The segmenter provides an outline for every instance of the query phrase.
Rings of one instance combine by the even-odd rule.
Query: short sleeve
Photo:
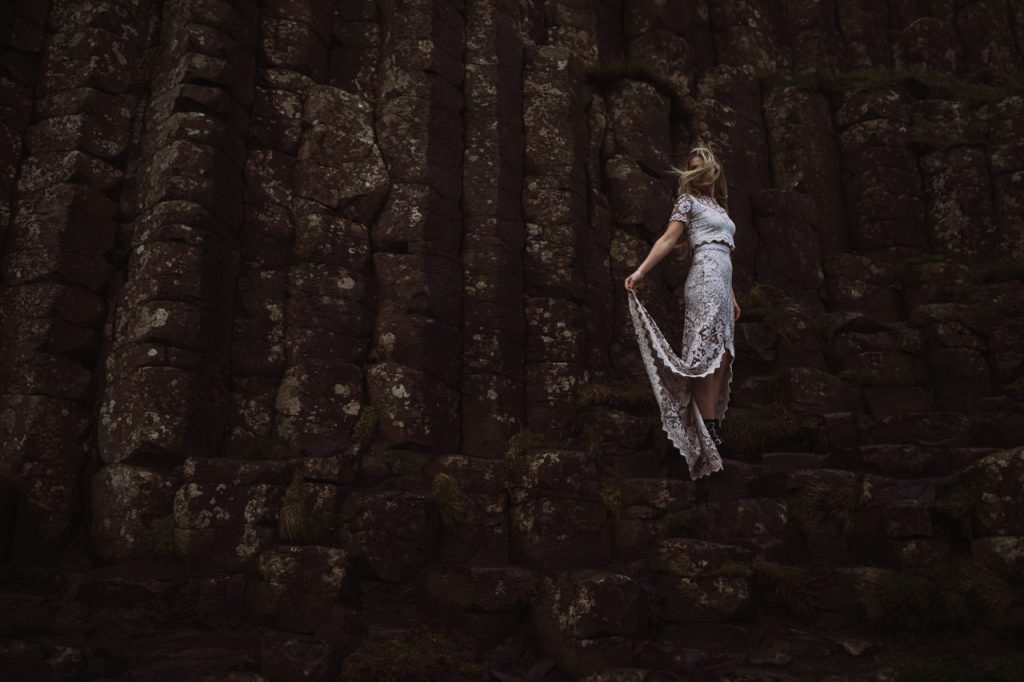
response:
[[[669,218],[669,222],[677,220],[683,223],[688,226],[692,209],[693,199],[689,194],[683,194],[677,199],[672,212]]]

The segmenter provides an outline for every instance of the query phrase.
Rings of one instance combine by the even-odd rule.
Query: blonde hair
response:
[[[715,194],[714,198],[722,207],[728,210],[728,192],[724,169],[711,148],[710,144],[700,144],[690,150],[685,159],[684,168],[670,166],[672,172],[678,176],[677,196],[684,194],[701,195],[705,193],[692,182],[695,180],[699,180],[717,170],[718,176],[714,186]],[[694,170],[689,170],[689,161],[696,156],[704,159],[704,166]]]

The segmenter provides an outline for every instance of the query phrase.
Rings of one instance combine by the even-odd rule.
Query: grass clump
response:
[[[378,413],[375,407],[371,405],[363,405],[360,410],[351,432],[351,438],[352,442],[360,445],[366,445],[370,443],[375,432],[378,421]]]
[[[1003,258],[977,264],[974,268],[974,272],[980,282],[988,284],[1024,280],[1024,259],[1014,258]]]
[[[604,447],[605,441],[602,428],[595,421],[585,421],[580,429],[582,440],[582,447],[585,452],[592,457],[599,456]]]
[[[594,382],[581,385],[579,389],[579,396],[578,400],[581,407],[598,406],[604,406],[623,409],[648,409],[658,406],[650,385],[602,383]]]
[[[776,331],[781,334],[789,328],[789,321],[790,313],[788,308],[793,303],[791,297],[779,288],[764,284],[754,284],[744,297],[743,310],[748,319],[752,318],[759,319]]]
[[[717,574],[722,575],[745,577],[749,577],[754,574],[754,570],[751,564],[752,563],[734,560],[726,560],[717,566]]]
[[[517,459],[523,456],[532,450],[543,446],[541,436],[537,432],[524,428],[511,437],[508,442],[506,450],[506,457],[510,459]]]
[[[278,522],[278,533],[281,540],[286,543],[293,544],[310,544],[316,542],[320,537],[323,531],[321,524],[315,516],[306,495],[304,474],[296,471],[285,493]]]
[[[932,658],[922,658],[916,655],[895,665],[900,682],[1015,682],[1024,678],[1024,653],[1014,653],[983,660],[979,660],[971,654],[946,653]]]
[[[858,601],[865,621],[870,628],[886,633],[900,639],[908,639],[932,632],[965,627],[973,618],[971,602],[956,584],[932,580],[924,576],[893,571],[886,571],[880,575],[869,580],[859,588]]]
[[[972,540],[974,536],[972,519],[979,501],[977,492],[969,483],[963,474],[955,474],[936,483],[936,500],[932,504],[937,520],[952,528],[962,538],[966,540]]]
[[[772,598],[797,617],[806,620],[812,620],[822,608],[821,599],[813,585],[828,578],[827,574],[814,576],[807,568],[786,565],[755,557],[753,564],[753,574],[756,582],[767,589]]]
[[[420,474],[430,461],[430,455],[425,453],[388,448],[382,452],[382,456],[387,466],[390,473],[397,476],[414,476]]]
[[[779,403],[746,407],[734,407],[729,410],[729,418],[723,420],[722,425],[725,432],[725,438],[737,451],[753,453],[783,446],[807,446],[816,432],[818,422],[814,417],[800,414]]]
[[[369,680],[384,682],[431,682],[471,675],[478,675],[486,671],[483,665],[467,661],[450,638],[442,632],[420,627],[412,631],[406,630],[384,633],[369,640],[343,660],[339,682],[361,682]]]
[[[622,485],[617,479],[604,479],[599,486],[599,496],[602,502],[605,506],[614,516],[617,520],[621,517],[622,501]]]
[[[445,472],[436,474],[432,482],[432,491],[434,499],[437,504],[444,522],[451,524],[465,517],[468,501],[460,485],[455,477]]]
[[[152,521],[149,526],[151,545],[151,550],[154,556],[159,557],[169,557],[174,555],[175,551],[174,535],[175,525],[174,514],[168,514],[157,518]]]
[[[1024,634],[1024,576],[1014,573],[1004,572],[975,559],[966,559],[955,564],[955,584],[963,591],[973,597],[982,610],[988,626],[1013,640],[1020,641]]]
[[[251,458],[259,460],[280,460],[292,458],[291,445],[287,438],[280,436],[263,436],[256,434],[252,434],[250,443],[249,452]]]
[[[704,507],[697,507],[688,510],[668,513],[661,517],[656,524],[657,535],[662,538],[673,537],[679,537],[708,540],[711,523],[711,516]]]
[[[1011,395],[1021,400],[1024,400],[1024,376],[1022,376],[1005,386],[1006,391]]]
[[[883,572],[860,587],[859,599],[866,621],[871,627],[888,632],[902,639],[912,639],[969,627],[973,630],[981,628],[990,629],[1012,641],[1017,641],[1024,633],[1024,587],[1020,576],[1007,574],[974,558],[956,558],[931,564],[918,573]]]
[[[833,520],[844,534],[848,534],[852,528],[862,501],[861,491],[855,483],[832,480],[811,480],[801,487],[795,501],[790,507],[790,517],[798,531],[807,539],[813,539],[818,534],[818,519],[823,515],[827,518]]]

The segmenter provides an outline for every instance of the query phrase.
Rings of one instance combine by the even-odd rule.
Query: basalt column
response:
[[[116,296],[98,430],[102,467],[93,479],[92,539],[98,555],[109,559],[150,555],[173,523],[173,499],[181,481],[177,467],[189,457],[214,457],[219,452],[229,413],[228,364],[232,312],[239,261],[238,231],[243,219],[244,170],[247,156],[244,143],[253,99],[254,67],[252,44],[257,18],[253,7],[184,0],[167,2],[162,9],[159,46],[154,55],[153,96],[147,103],[137,171],[137,200],[124,285]]]
[[[372,103],[333,85],[328,59],[337,34],[344,34],[356,8],[332,27],[333,7],[326,3],[271,3],[263,5],[254,46],[264,67],[257,70],[245,169],[244,210],[240,241],[242,255],[233,324],[231,354],[231,406],[223,461],[192,458],[185,464],[186,484],[178,491],[175,503],[177,550],[227,570],[258,569],[261,580],[252,595],[258,611],[275,612],[289,605],[297,613],[309,608],[309,598],[323,606],[338,585],[330,581],[296,596],[279,572],[294,562],[325,575],[344,558],[334,549],[323,546],[334,542],[339,485],[351,483],[356,473],[348,444],[365,399],[361,366],[369,343],[370,312],[367,305],[369,254],[368,223],[379,209],[387,185],[383,160],[372,133]]]
[[[0,257],[3,253],[5,237],[10,224],[15,184],[23,153],[25,131],[31,122],[35,90],[46,33],[46,25],[49,13],[49,2],[23,3],[16,7],[10,7],[0,18],[0,48],[6,69],[0,76],[0,98],[3,114],[0,118],[0,206]]]
[[[376,309],[367,379],[370,400],[378,411],[380,434],[389,446],[417,451],[451,452],[459,449],[459,398],[461,335],[461,195],[462,191],[464,44],[462,3],[411,0],[389,4],[385,10],[379,98],[376,111],[376,132],[391,180],[390,192],[371,231]]]
[[[97,389],[97,362],[101,346],[100,331],[108,311],[104,300],[110,283],[119,201],[123,197],[126,157],[138,99],[130,93],[139,81],[138,58],[148,42],[148,12],[140,2],[100,2],[84,7],[61,1],[52,7],[36,92],[35,119],[25,132],[25,153],[11,197],[12,214],[2,264],[3,285],[0,295],[0,347],[4,357],[0,406],[0,481],[18,490],[14,523],[15,547],[35,550],[63,546],[80,513],[81,477],[85,451],[96,443],[90,430]],[[16,18],[14,28],[29,49],[41,36],[31,20],[42,21],[44,16]],[[18,115],[4,116],[6,125],[18,125]],[[12,96],[4,105],[17,109],[20,99]]]
[[[571,433],[573,414],[569,407],[575,403],[583,367],[581,303],[586,291],[586,249],[589,244],[586,214],[587,197],[585,172],[587,147],[585,100],[581,85],[580,63],[563,47],[540,47],[528,51],[524,88],[524,112],[526,139],[524,209],[527,222],[525,259],[527,336],[526,343],[526,381],[527,425],[551,443],[566,443]]]
[[[525,323],[522,309],[524,226],[521,201],[523,189],[523,112],[522,91],[523,47],[514,3],[501,0],[472,0],[467,3],[466,80],[466,146],[463,171],[463,356],[462,378],[463,454],[484,457],[502,457],[509,438],[524,425],[523,382]]]

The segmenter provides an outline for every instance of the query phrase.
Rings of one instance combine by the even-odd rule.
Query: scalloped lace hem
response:
[[[649,313],[640,302],[635,292],[629,291],[628,296],[631,316],[645,368],[650,379],[662,417],[662,429],[687,463],[692,481],[723,469],[722,458],[709,434],[691,393],[693,379],[713,374],[721,365],[727,351],[731,354],[730,366],[716,405],[716,417],[723,420],[728,404],[732,378],[731,363],[735,356],[734,345],[729,337],[706,368],[695,369],[688,366],[673,350]]]

